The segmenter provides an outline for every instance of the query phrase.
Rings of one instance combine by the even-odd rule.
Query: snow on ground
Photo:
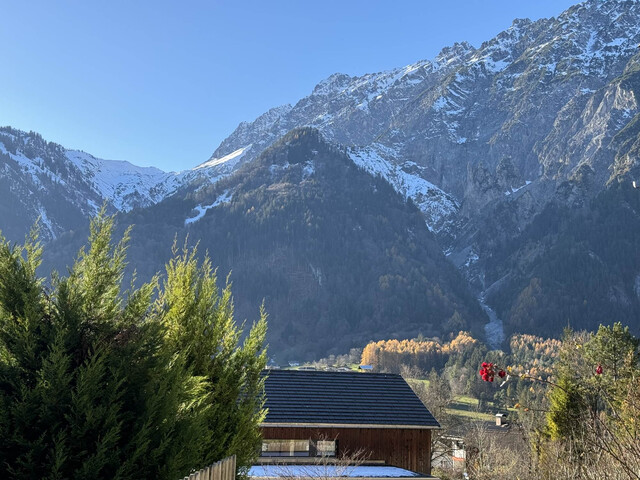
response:
[[[418,175],[406,172],[398,165],[393,164],[388,158],[398,158],[398,152],[381,144],[373,144],[369,147],[358,149],[350,149],[348,153],[353,162],[373,175],[379,175],[386,179],[397,191],[407,198],[411,198],[423,213],[427,224],[430,230],[437,232],[441,230],[447,222],[452,220],[459,208],[454,199],[442,190]]]
[[[504,193],[505,196],[508,196],[515,193],[519,191],[533,182],[529,181],[528,179],[523,186],[522,184],[520,187],[513,188],[515,187],[510,187],[510,190],[505,192]]]
[[[197,213],[195,217],[192,217],[185,220],[184,225],[186,226],[190,224],[194,223],[200,220],[206,213],[210,209],[214,208],[219,205],[230,202],[233,195],[233,193],[226,189],[212,204],[203,206],[204,205],[197,205],[194,209]]]
[[[194,168],[194,170],[216,166],[226,164],[227,167],[232,168],[239,162],[244,155],[252,146],[252,143],[250,145],[240,148],[222,157],[218,158],[213,158],[201,164]]]
[[[249,470],[248,477],[254,478],[269,477],[267,478],[280,477],[293,478],[300,477],[337,478],[341,477],[356,478],[397,478],[420,477],[420,475],[414,472],[400,468],[391,466],[368,466],[364,465],[356,466],[326,465],[254,465]]]

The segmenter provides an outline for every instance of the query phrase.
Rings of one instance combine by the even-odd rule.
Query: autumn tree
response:
[[[478,346],[479,342],[466,332],[459,332],[457,336],[448,342],[443,343],[437,339],[410,339],[400,340],[394,339],[372,342],[366,345],[362,353],[361,363],[372,365],[376,370],[400,373],[402,365],[415,368],[425,371],[429,371],[434,368],[441,369],[451,356],[461,356],[471,351]]]

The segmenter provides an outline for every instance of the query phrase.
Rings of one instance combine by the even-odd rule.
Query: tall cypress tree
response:
[[[266,353],[263,347],[266,330],[266,312],[260,308],[260,319],[252,326],[242,345],[240,340],[244,325],[239,327],[234,321],[231,285],[228,278],[224,289],[219,294],[217,284],[217,275],[207,254],[200,266],[196,260],[196,250],[190,250],[185,246],[180,252],[174,243],[173,251],[174,257],[166,266],[166,278],[157,305],[157,312],[163,323],[168,348],[186,355],[188,366],[194,374],[203,378],[206,383],[208,409],[205,416],[210,433],[206,449],[207,463],[232,454],[237,455],[238,466],[248,467],[259,448],[260,438],[258,426],[263,417],[263,381],[260,375],[266,364]]]
[[[265,362],[263,344],[266,325],[264,312],[241,346],[238,342],[243,330],[234,324],[230,285],[219,294],[215,274],[208,259],[199,268],[194,252],[184,251],[167,266],[167,279],[161,283],[157,278],[137,289],[132,288],[123,293],[123,275],[128,234],[114,246],[111,241],[113,219],[102,214],[92,222],[88,249],[81,251],[67,278],[53,278],[48,289],[36,275],[42,249],[34,233],[23,246],[13,246],[0,237],[0,478],[160,478],[175,479],[231,453],[237,453],[243,466],[255,455],[259,421],[262,414],[263,389],[259,373]]]

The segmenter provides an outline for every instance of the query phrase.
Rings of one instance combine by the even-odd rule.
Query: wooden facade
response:
[[[283,440],[337,440],[337,457],[362,451],[369,461],[383,461],[387,464],[424,474],[429,475],[431,471],[430,459],[431,439],[431,430],[423,428],[395,428],[339,427],[270,426],[262,425],[262,435],[264,439]]]
[[[262,462],[309,463],[320,458],[349,457],[357,453],[365,455],[368,463],[391,466],[430,476],[431,430],[440,428],[439,424],[401,376],[393,374],[345,372],[276,370],[264,374],[267,414],[261,426],[263,439]]]

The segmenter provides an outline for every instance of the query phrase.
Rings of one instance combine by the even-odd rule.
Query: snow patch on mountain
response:
[[[242,158],[247,151],[252,148],[252,144],[248,145],[248,146],[240,148],[229,154],[223,156],[219,158],[213,158],[197,166],[194,170],[198,170],[204,168],[215,167],[224,164],[229,168],[234,168]]]
[[[315,173],[315,166],[313,162],[307,161],[309,162],[305,162],[305,163],[302,170],[302,176],[303,180],[309,177]]]
[[[466,260],[464,264],[464,268],[468,269],[478,262],[480,259],[479,255],[472,249],[469,250]]]
[[[40,206],[38,209],[40,222],[47,230],[51,236],[52,240],[57,238],[54,227],[52,223],[49,219],[47,215],[45,207]]]
[[[184,223],[185,226],[192,224],[198,221],[203,218],[207,211],[220,205],[230,202],[234,193],[226,189],[213,203],[208,205],[204,205],[200,204],[193,208],[196,212],[196,217],[187,218]]]
[[[516,193],[532,183],[532,182],[528,180],[524,182],[526,183],[525,184],[518,187],[510,187],[510,189],[504,193],[505,196],[509,196]]]
[[[103,160],[81,151],[67,150],[66,155],[67,159],[79,169],[101,197],[109,200],[116,209],[123,211],[128,211],[135,207],[146,206],[156,203],[175,190],[179,184],[179,174],[165,172],[155,167],[140,167],[125,161]]]
[[[40,188],[44,188],[40,177],[45,176],[54,181],[63,185],[66,185],[65,180],[58,175],[44,167],[44,160],[39,156],[33,159],[28,158],[25,154],[18,149],[15,154],[7,150],[4,144],[0,142],[0,152],[6,155],[19,165],[21,170],[29,175],[33,183]]]
[[[367,147],[348,149],[348,155],[356,165],[373,175],[379,175],[390,183],[394,189],[408,199],[410,198],[423,213],[428,228],[437,234],[452,223],[460,207],[456,201],[449,195],[417,174],[410,173],[404,170],[401,165],[395,164],[398,160],[398,151],[380,144],[373,144]],[[414,162],[407,162],[404,168],[419,168]]]

